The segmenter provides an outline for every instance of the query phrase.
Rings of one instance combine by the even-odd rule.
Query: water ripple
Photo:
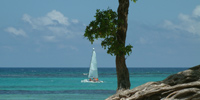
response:
[[[26,90],[0,90],[0,94],[113,94],[117,92],[114,90],[70,90],[56,91],[40,91]]]

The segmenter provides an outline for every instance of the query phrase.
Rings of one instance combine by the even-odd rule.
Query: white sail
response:
[[[81,80],[81,83],[102,83],[105,81],[98,80],[98,74],[97,65],[96,54],[94,50],[94,49],[93,47],[92,57],[89,71],[88,78],[90,79],[87,79]],[[94,78],[96,79],[93,79]]]
[[[88,78],[98,78],[98,73],[97,66],[96,53],[93,47],[93,50],[91,62],[89,72]]]

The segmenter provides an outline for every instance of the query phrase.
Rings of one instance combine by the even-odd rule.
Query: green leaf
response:
[[[135,4],[137,0],[130,0],[133,1]]]
[[[98,9],[96,10],[95,19],[96,20],[91,21],[89,25],[85,27],[87,28],[85,30],[84,37],[85,37],[93,44],[94,41],[100,38],[104,39],[103,40],[101,43],[102,48],[107,49],[107,53],[113,55],[121,54],[126,55],[126,54],[129,55],[132,50],[131,51],[132,46],[130,45],[129,45],[125,47],[125,45],[120,43],[117,39],[117,33],[118,25],[119,23],[123,23],[123,21],[120,21],[119,22],[117,13],[111,9],[108,8],[107,10],[102,10],[102,11]]]

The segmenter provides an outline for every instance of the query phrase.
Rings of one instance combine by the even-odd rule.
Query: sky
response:
[[[98,67],[115,67],[115,57],[108,54],[101,46],[101,39],[97,40],[92,45],[83,35],[86,27],[91,21],[95,19],[94,16],[97,9],[106,10],[108,7],[117,12],[118,0],[0,0],[0,67],[76,67],[89,67],[92,53],[92,48],[96,48]],[[190,1],[188,0],[138,0],[137,3],[130,2],[128,20],[128,27],[126,44],[131,44],[133,47],[131,55],[127,56],[126,64],[128,68],[139,67],[191,67],[200,64],[200,0],[194,0]]]

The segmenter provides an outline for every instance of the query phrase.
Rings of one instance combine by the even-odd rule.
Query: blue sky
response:
[[[0,3],[0,49],[0,67],[89,67],[93,47],[95,48],[97,55],[98,67],[115,67],[115,57],[107,54],[100,44],[101,40],[97,40],[92,46],[86,38],[83,37],[85,28],[94,18],[96,9],[107,9],[108,7],[116,11],[118,6],[118,0],[109,0],[1,0]],[[200,64],[200,4],[199,0],[194,0],[190,1],[186,0],[138,0],[137,3],[130,2],[128,21],[127,44],[132,44],[134,48],[132,54],[127,59],[127,67],[191,67]]]

